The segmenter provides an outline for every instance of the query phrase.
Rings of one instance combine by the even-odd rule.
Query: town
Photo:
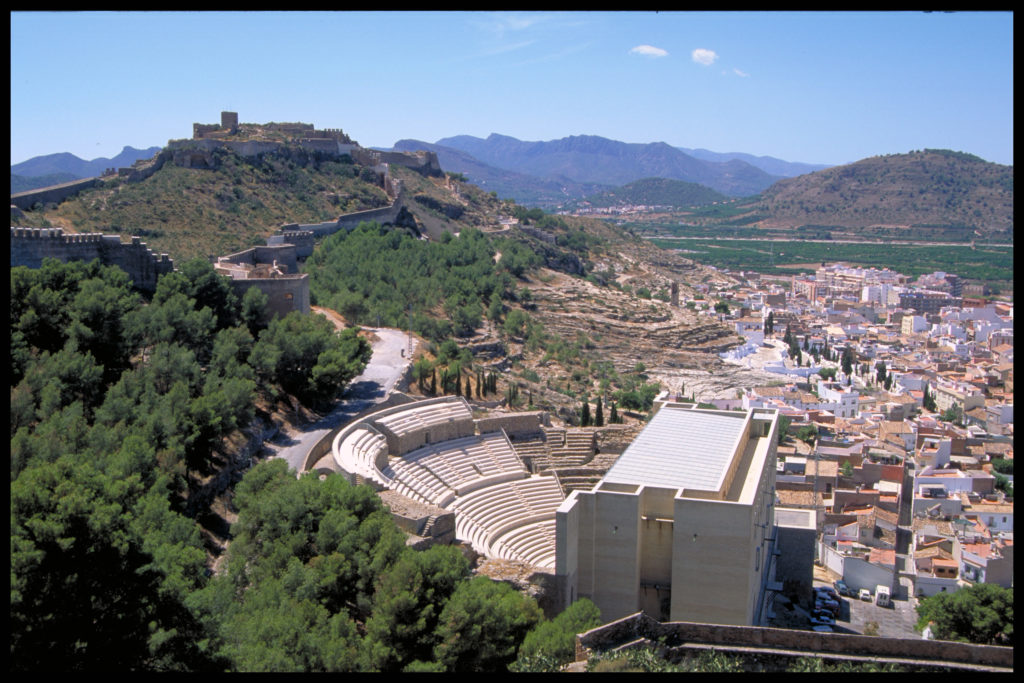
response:
[[[985,299],[982,285],[963,285],[954,273],[936,272],[913,281],[887,269],[861,268],[825,263],[811,275],[793,276],[788,287],[779,281],[765,282],[755,273],[734,273],[738,287],[708,294],[730,300],[733,312],[727,316],[710,308],[703,313],[731,322],[747,343],[722,355],[731,361],[780,374],[778,385],[742,387],[742,399],[712,402],[719,408],[774,408],[787,420],[796,445],[779,447],[776,484],[778,505],[817,512],[816,579],[840,585],[842,595],[885,603],[890,597],[908,601],[980,583],[1013,585],[1013,304]]]

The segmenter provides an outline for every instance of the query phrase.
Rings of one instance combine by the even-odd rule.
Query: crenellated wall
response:
[[[104,235],[99,233],[77,234],[65,234],[61,228],[46,229],[11,227],[11,267],[22,266],[39,269],[44,258],[54,258],[64,262],[77,260],[90,261],[97,258],[105,265],[117,265],[125,271],[138,289],[154,292],[158,276],[173,271],[173,261],[165,254],[155,254],[137,237],[132,237],[130,243],[122,243],[118,235]]]

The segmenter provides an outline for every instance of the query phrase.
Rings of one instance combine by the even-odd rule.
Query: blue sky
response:
[[[68,151],[84,159],[115,156],[125,145],[144,148],[191,136],[192,122],[218,123],[221,110],[238,111],[241,122],[300,121],[343,130],[364,146],[389,147],[402,137],[434,142],[445,136],[499,133],[525,140],[549,140],[586,134],[639,143],[662,141],[675,146],[772,156],[790,161],[841,164],[872,156],[932,147],[968,152],[997,163],[1013,164],[1013,13],[825,12],[577,12],[381,12],[297,13],[17,12],[11,14],[11,163],[41,155]]]

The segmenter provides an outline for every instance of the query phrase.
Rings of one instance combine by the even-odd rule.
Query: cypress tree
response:
[[[597,399],[596,409],[595,424],[598,427],[604,427],[604,421],[602,401],[600,395]]]
[[[432,373],[430,387],[430,394],[436,396],[437,392],[437,385],[436,368],[432,370]]]
[[[611,424],[616,424],[620,422],[619,416],[618,416],[615,402],[611,403],[610,416],[609,420]]]
[[[582,406],[581,421],[580,426],[585,427],[590,426],[591,415],[590,414],[590,407],[588,402],[584,401]]]

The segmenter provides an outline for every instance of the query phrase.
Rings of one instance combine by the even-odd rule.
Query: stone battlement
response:
[[[120,236],[97,233],[67,234],[60,228],[32,228],[12,226],[10,246],[11,256],[11,267],[24,266],[38,269],[45,258],[54,258],[63,262],[78,260],[87,262],[97,258],[105,265],[115,265],[126,271],[138,289],[154,292],[158,276],[174,271],[173,261],[168,254],[154,254],[138,236],[133,236],[129,243],[122,243]]]

